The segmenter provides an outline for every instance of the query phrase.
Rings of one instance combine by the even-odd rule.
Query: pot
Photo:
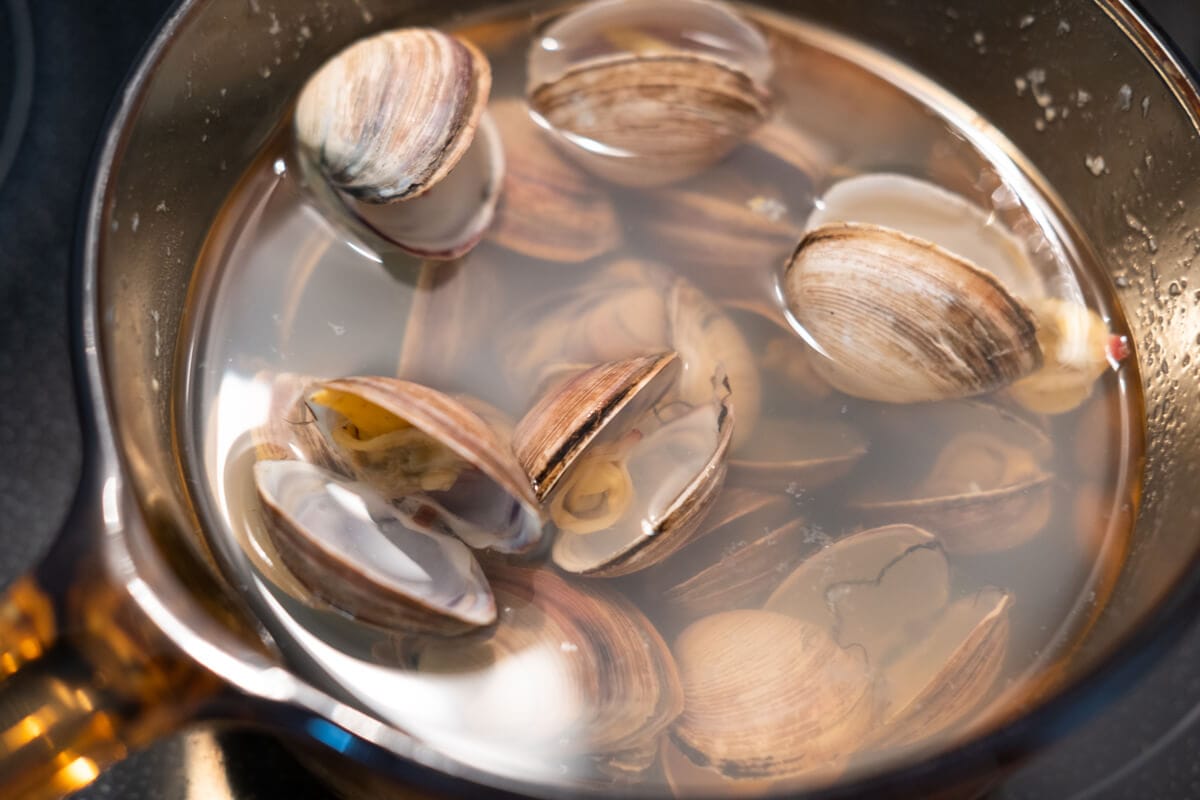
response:
[[[206,235],[221,203],[282,119],[305,79],[328,56],[371,30],[443,19],[441,3],[328,0],[318,16],[298,5],[275,12],[276,24],[267,25],[244,0],[194,0],[181,2],[151,43],[122,97],[103,145],[83,222],[76,287],[76,359],[88,452],[82,483],[67,525],[41,564],[9,588],[0,607],[0,731],[0,797],[55,797],[77,789],[132,750],[192,722],[215,721],[262,726],[333,760],[334,772],[445,794],[550,795],[554,787],[488,778],[320,690],[283,665],[287,638],[265,624],[264,598],[235,578],[241,553],[200,533],[214,516],[190,475],[192,455],[178,448],[179,388],[196,367],[175,337],[185,326],[192,269],[204,249],[224,246]],[[1072,229],[1063,232],[1109,272],[1130,324],[1148,412],[1142,499],[1134,534],[1111,595],[1080,646],[1045,676],[1038,701],[1023,715],[958,745],[819,792],[812,797],[925,796],[948,787],[978,786],[1043,747],[1122,691],[1181,633],[1200,603],[1200,511],[1195,483],[1200,461],[1200,414],[1188,365],[1200,326],[1200,306],[1186,284],[1199,286],[1189,211],[1200,203],[1200,91],[1165,44],[1124,0],[1063,2],[1057,16],[1069,20],[1070,48],[1053,24],[1022,25],[1023,5],[1000,1],[949,16],[938,13],[879,14],[868,1],[811,0],[805,17],[901,61],[940,84],[999,129]],[[1041,109],[1012,86],[1034,64],[1044,69],[1046,87],[1089,88],[1093,111],[1086,123],[1035,127]],[[161,214],[139,231],[115,224],[132,198]],[[275,27],[294,32],[304,26],[314,35],[276,53]],[[198,148],[194,132],[203,124],[208,139]],[[1108,172],[1092,174],[1100,154]],[[485,5],[465,0],[464,14]]]

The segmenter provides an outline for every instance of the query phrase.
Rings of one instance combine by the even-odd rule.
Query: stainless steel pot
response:
[[[469,782],[484,779],[298,679],[282,667],[239,588],[222,578],[223,555],[201,537],[196,499],[175,447],[175,385],[188,364],[173,359],[193,268],[217,208],[280,120],[304,78],[328,55],[369,30],[445,19],[444,3],[391,0],[326,0],[261,11],[257,0],[184,1],[155,38],[125,91],[100,157],[81,242],[76,339],[90,454],[70,521],[42,565],[7,591],[0,614],[0,797],[52,797],[85,785],[104,767],[157,736],[196,720],[224,720],[266,726],[310,747],[356,762],[384,780],[449,792],[482,792]],[[1148,411],[1144,491],[1133,544],[1115,593],[1080,649],[1050,678],[1042,702],[1022,717],[954,750],[822,793],[826,796],[927,795],[937,787],[974,785],[1052,740],[1129,684],[1187,622],[1200,601],[1200,399],[1191,364],[1200,330],[1200,92],[1162,42],[1123,0],[1061,0],[1050,17],[1025,26],[1026,4],[1004,0],[948,11],[917,0],[809,0],[803,15],[902,60],[954,93],[1008,138],[1113,279],[1132,328]],[[1014,90],[1014,78],[1036,67],[1050,92],[1089,91],[1091,112],[1039,131],[1035,100]],[[547,788],[506,783],[502,792],[546,794]],[[1097,177],[1087,165],[1102,155],[1108,170]],[[486,4],[468,0],[457,4],[465,14]],[[132,210],[143,210],[137,231],[129,223]]]

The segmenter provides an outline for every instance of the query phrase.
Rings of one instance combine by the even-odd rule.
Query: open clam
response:
[[[1035,425],[993,404],[966,402],[940,407],[936,412],[937,424],[948,433],[945,439],[918,442],[912,431],[929,430],[911,417],[926,418],[922,412],[898,413],[892,419],[892,433],[884,433],[879,452],[904,453],[905,470],[897,470],[883,459],[877,467],[891,475],[887,480],[865,475],[863,488],[849,498],[849,508],[868,524],[903,521],[937,532],[948,551],[967,554],[993,552],[1020,546],[1039,533],[1048,522],[1052,508],[1052,475],[1047,468],[1053,449],[1045,433]]]
[[[399,504],[444,517],[445,524],[470,546],[517,554],[533,550],[542,538],[542,517],[528,479],[509,448],[492,427],[460,401],[422,385],[396,379],[377,377],[353,377],[319,383],[311,389],[307,399],[323,430],[359,478]]]
[[[406,516],[370,487],[346,481],[314,465],[298,461],[261,461],[254,466],[255,483],[266,519],[265,528],[284,565],[313,596],[363,622],[400,630],[454,634],[493,623],[496,617],[495,604],[484,575],[467,547],[431,520]]]
[[[523,103],[509,99],[493,103],[490,109],[504,141],[507,167],[503,191],[494,224],[488,233],[488,240],[522,255],[549,261],[577,263],[605,254],[619,245],[622,238],[621,226],[612,200],[606,192],[548,142],[531,119]]]
[[[804,541],[806,529],[789,496],[727,487],[707,516],[696,538],[672,557],[641,574],[642,584],[650,595],[658,597],[681,619],[688,621],[724,610],[758,607],[809,548]]]
[[[549,571],[489,566],[489,576],[500,612],[496,628],[474,638],[454,642],[424,639],[398,640],[399,659],[414,671],[422,691],[441,699],[442,706],[461,710],[455,718],[455,736],[466,734],[504,753],[503,758],[537,762],[550,767],[574,758],[590,759],[601,774],[633,775],[652,765],[660,738],[682,709],[683,701],[674,659],[648,619],[623,597],[600,586],[575,586]]]
[[[949,570],[944,553],[934,536],[913,526],[897,525],[853,534],[805,560],[773,593],[764,607],[829,631],[840,647],[861,649],[876,675],[877,723],[883,727],[871,740],[882,745],[913,745],[964,720],[995,687],[1008,644],[1008,611],[1012,597],[993,588],[950,602]]]
[[[769,116],[770,57],[762,34],[725,5],[703,0],[673,0],[653,5],[604,0],[581,6],[546,27],[529,56],[529,102],[537,120],[582,166],[602,178],[632,186],[662,185],[697,173],[721,159]]]
[[[1035,413],[1058,414],[1074,410],[1091,396],[1096,381],[1108,370],[1119,363],[1126,348],[1119,339],[1115,341],[1106,322],[1095,312],[1078,303],[1045,297],[1034,306],[1040,323],[1039,340],[1047,361],[1040,370],[1014,384],[1008,392],[1021,406]]]
[[[677,638],[672,649],[678,665],[684,693],[684,710],[671,730],[672,739],[687,758],[702,766],[710,766],[727,777],[745,779],[831,778],[839,772],[847,757],[859,748],[869,733],[874,705],[872,680],[861,651],[842,649],[824,629],[784,615],[760,610],[739,610],[715,614],[693,623]]]
[[[294,459],[311,463],[340,475],[351,475],[351,466],[335,449],[320,429],[316,416],[306,402],[308,392],[319,382],[317,378],[291,373],[279,373],[269,377],[269,402],[265,423],[251,432],[251,436],[257,460],[285,460]]]
[[[551,390],[525,416],[514,431],[513,448],[518,460],[529,476],[539,500],[544,500],[553,493],[560,480],[598,437],[607,432],[609,440],[620,441],[656,405],[678,380],[681,365],[675,352],[608,363],[582,371]],[[597,496],[594,511],[599,514],[601,527],[605,517],[618,511],[610,506],[602,492]],[[606,430],[610,423],[620,426],[623,419],[625,425],[613,435]]]
[[[818,355],[817,369],[837,389],[853,396],[884,402],[907,403],[969,397],[1002,388],[1036,371],[1043,363],[1034,314],[993,275],[933,243],[889,228],[857,223],[832,223],[808,232],[786,267],[783,288],[788,307]]]
[[[372,243],[379,240],[427,258],[454,258],[475,246],[492,220],[504,170],[504,156],[499,137],[485,111],[492,77],[486,57],[470,42],[427,28],[409,28],[379,34],[355,43],[328,60],[302,89],[295,111],[294,130],[302,165],[312,172],[310,186],[346,221]]]
[[[657,406],[631,420],[614,420],[560,476],[554,491],[548,495],[549,517],[559,530],[552,552],[553,563],[566,572],[597,577],[613,577],[633,573],[661,561],[691,540],[718,496],[726,474],[725,459],[730,443],[734,420],[729,404],[728,384],[721,381],[706,404],[693,406],[681,401]]]

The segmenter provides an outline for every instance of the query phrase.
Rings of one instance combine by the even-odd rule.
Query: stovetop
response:
[[[0,0],[0,223],[0,530],[0,586],[27,569],[53,536],[64,515],[80,472],[80,440],[70,369],[68,330],[68,286],[76,218],[89,164],[110,103],[154,27],[171,3],[167,0]],[[993,794],[994,800],[1200,798],[1200,623],[1149,676],[1058,746],[1037,758]],[[324,800],[330,796],[278,743],[266,736],[249,732],[204,730],[173,737],[115,767],[78,796],[82,799],[215,800],[287,797],[291,800]],[[1180,0],[1143,0],[1144,5],[1193,60],[1200,65],[1200,18]]]

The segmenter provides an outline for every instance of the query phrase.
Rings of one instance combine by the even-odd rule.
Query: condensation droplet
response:
[[[1098,177],[1102,176],[1107,170],[1105,158],[1101,155],[1087,155],[1085,158],[1085,164],[1087,168],[1093,176]]]
[[[1033,14],[1025,14],[1018,22],[1019,29],[1024,30],[1030,27],[1035,23],[1036,19]]]
[[[1122,111],[1128,112],[1132,106],[1133,89],[1127,84],[1123,84],[1118,91],[1118,103]]]

